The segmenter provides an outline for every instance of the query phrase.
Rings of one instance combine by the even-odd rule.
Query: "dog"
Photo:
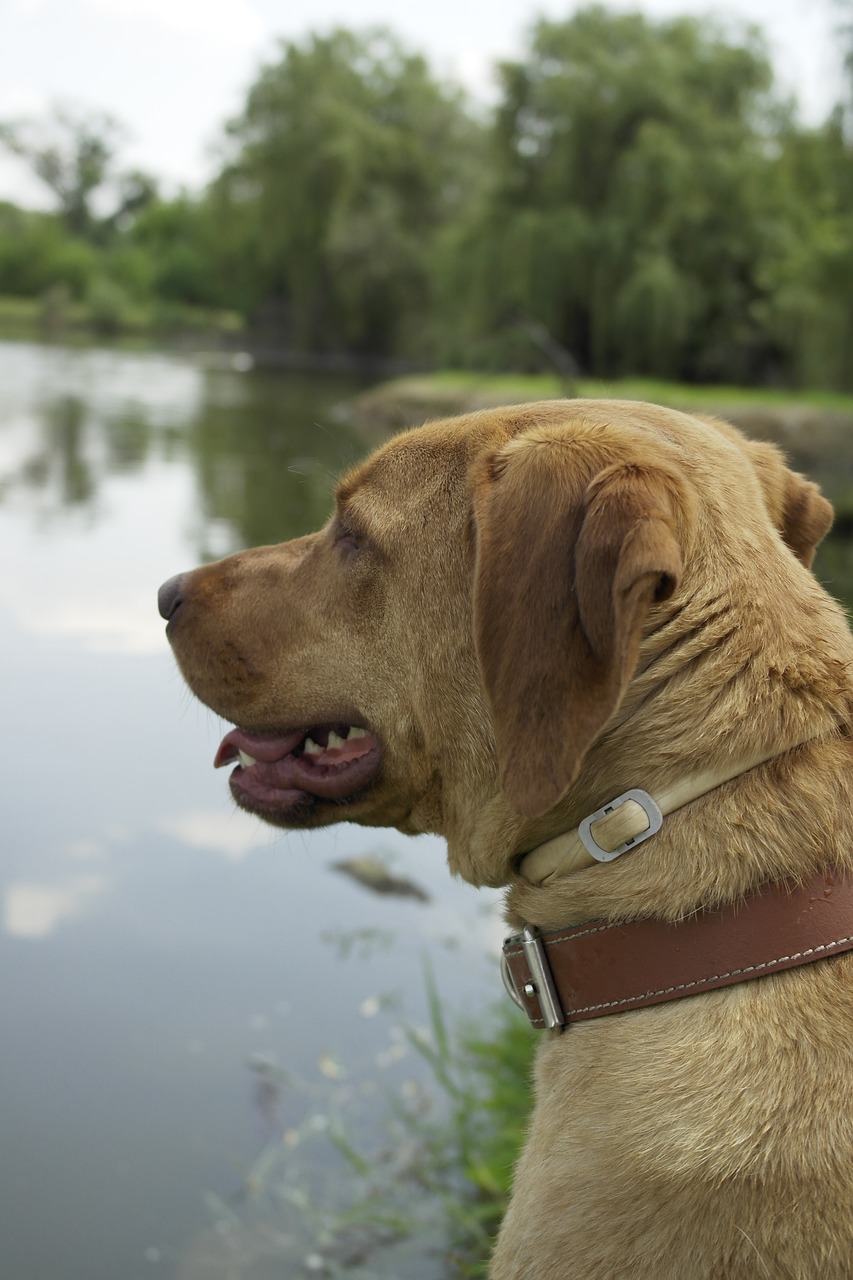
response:
[[[530,938],[618,931],[631,947],[632,929],[682,930],[709,913],[735,913],[764,891],[791,902],[818,876],[829,888],[853,868],[853,644],[843,612],[809,572],[814,550],[831,525],[832,510],[814,485],[789,469],[775,446],[748,440],[728,424],[642,403],[572,400],[506,407],[427,424],[391,438],[338,483],[332,517],[320,531],[278,546],[250,549],[169,580],[159,603],[181,671],[197,698],[234,725],[218,751],[237,804],[276,825],[297,830],[344,821],[446,837],[450,870],[475,885],[505,886],[508,924]],[[759,962],[725,975],[731,985],[631,1010],[543,1029],[537,1058],[534,1112],[491,1263],[491,1280],[849,1280],[853,1273],[853,958],[814,945],[796,952],[795,967],[775,974]],[[581,822],[631,787],[652,798],[675,795],[683,783],[689,794],[663,814],[659,829],[610,861],[576,855]],[[515,998],[536,1008],[533,980]]]

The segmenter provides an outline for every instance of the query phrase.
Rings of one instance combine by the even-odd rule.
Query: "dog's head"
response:
[[[557,402],[492,411],[434,424],[396,436],[339,483],[333,516],[320,532],[280,546],[248,550],[170,581],[160,595],[180,668],[196,695],[237,727],[223,740],[218,763],[238,762],[230,784],[239,804],[284,827],[316,826],[344,820],[443,833],[457,843],[476,843],[485,826],[504,848],[498,865],[455,859],[472,879],[501,881],[514,846],[563,801],[587,756],[624,701],[646,639],[698,600],[724,599],[754,573],[757,557],[785,580],[800,573],[831,522],[831,510],[814,487],[788,470],[773,447],[749,444],[730,428],[637,403]]]

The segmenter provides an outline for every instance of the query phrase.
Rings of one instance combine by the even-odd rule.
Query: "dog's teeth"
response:
[[[350,726],[347,736],[347,740],[359,739],[367,736],[368,732],[367,730],[356,726]]]
[[[345,739],[341,738],[333,729],[329,734],[328,743],[328,748],[338,748],[343,746]]]
[[[256,759],[252,757],[247,753],[242,750],[238,750],[238,754],[241,766],[245,769],[248,769],[256,763]]]
[[[311,737],[307,737],[304,744],[303,751],[306,754],[321,754],[324,750],[324,748],[315,742]]]

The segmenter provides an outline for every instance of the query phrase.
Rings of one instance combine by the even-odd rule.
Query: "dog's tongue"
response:
[[[303,732],[297,730],[285,735],[274,737],[252,734],[236,728],[225,735],[217,751],[214,761],[214,767],[218,768],[236,761],[241,751],[259,761],[266,763],[274,763],[282,760],[293,752],[300,744],[304,736]]]
[[[230,785],[238,800],[263,811],[278,811],[298,792],[329,800],[346,800],[374,778],[378,765],[378,741],[371,732],[351,726],[316,726],[313,731],[319,742],[303,729],[277,736],[254,734],[234,728],[222,740],[214,761],[216,767],[239,762],[239,766],[231,776]]]

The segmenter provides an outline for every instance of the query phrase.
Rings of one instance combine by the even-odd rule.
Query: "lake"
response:
[[[417,1036],[429,1047],[428,964],[451,1024],[482,1015],[502,998],[495,960],[501,934],[496,898],[449,879],[442,841],[348,827],[287,836],[236,810],[212,759],[224,726],[189,697],[175,668],[156,609],[156,587],[177,571],[248,545],[289,539],[325,521],[334,478],[370,447],[335,411],[357,384],[245,371],[209,359],[0,342],[0,641],[4,700],[0,995],[4,1050],[0,1081],[0,1234],[3,1276],[11,1280],[176,1280],[341,1274],[437,1280],[446,1275],[439,1212],[418,1206],[425,1228],[416,1240],[338,1231],[336,1214],[360,1191],[356,1154],[395,1149],[399,1109],[440,1107]],[[430,898],[378,896],[333,868],[343,858],[375,856]]]

